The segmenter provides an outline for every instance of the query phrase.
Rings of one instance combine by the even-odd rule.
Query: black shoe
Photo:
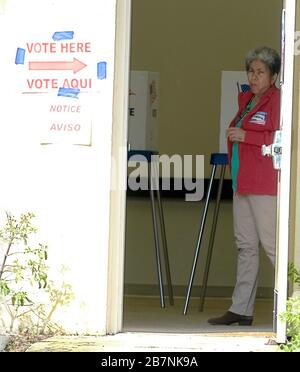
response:
[[[248,326],[252,325],[253,320],[253,316],[246,316],[227,311],[223,316],[215,318],[212,318],[208,319],[208,323],[212,325],[230,325],[234,323],[237,323],[242,326]]]

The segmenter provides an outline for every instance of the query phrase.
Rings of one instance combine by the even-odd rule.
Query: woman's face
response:
[[[255,60],[251,62],[249,70],[247,73],[249,83],[252,93],[260,98],[275,82],[278,74],[271,75],[271,71],[265,63],[260,60]]]

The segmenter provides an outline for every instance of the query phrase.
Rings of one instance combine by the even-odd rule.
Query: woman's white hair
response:
[[[279,73],[281,64],[281,60],[280,56],[277,51],[271,48],[267,47],[259,47],[248,52],[245,58],[245,61],[246,71],[249,71],[250,67],[250,64],[255,60],[259,60],[263,62],[268,66],[270,70],[272,75],[277,74]]]

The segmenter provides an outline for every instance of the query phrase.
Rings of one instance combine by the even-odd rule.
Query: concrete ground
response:
[[[226,311],[230,304],[230,299],[214,298],[207,298],[203,312],[199,312],[199,299],[192,299],[187,316],[182,314],[183,298],[176,298],[174,306],[167,305],[165,309],[160,308],[158,298],[146,297],[125,297],[124,304],[123,332],[116,335],[98,336],[75,336],[55,337],[47,339],[32,345],[27,351],[32,352],[40,351],[49,352],[55,351],[78,352],[128,352],[217,352],[276,352],[279,346],[269,343],[273,336],[272,329],[272,300],[257,300],[254,318],[254,323],[251,327],[239,326],[212,326],[207,323],[208,317],[220,315]]]
[[[192,352],[196,353],[201,352],[274,352],[278,351],[278,346],[270,344],[269,340],[272,334],[253,333],[209,334],[199,334],[141,333],[121,333],[116,335],[100,336],[75,336],[53,337],[34,344],[26,351],[31,352],[129,352]]]

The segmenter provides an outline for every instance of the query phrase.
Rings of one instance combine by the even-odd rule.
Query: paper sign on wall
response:
[[[100,44],[95,42],[95,35],[80,37],[80,33],[75,31],[56,31],[48,29],[48,37],[42,40],[38,37],[34,38],[26,36],[16,44],[15,67],[19,82],[19,94],[26,96],[26,105],[31,107],[32,117],[39,125],[41,136],[40,140],[41,144],[58,143],[86,145],[92,145],[92,115],[93,109],[91,102],[100,102],[100,96],[97,101],[94,96],[99,96],[103,82],[107,76],[107,61],[101,60],[101,56],[98,52]]]

